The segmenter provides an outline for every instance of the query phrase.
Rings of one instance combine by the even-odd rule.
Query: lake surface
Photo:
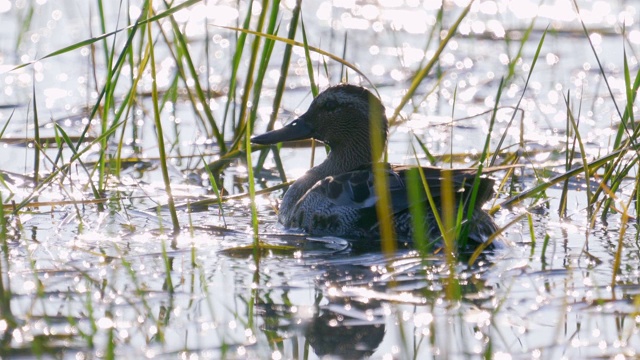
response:
[[[103,49],[125,45],[126,32],[14,69],[63,48],[128,25],[143,9],[141,2],[104,3],[105,30],[101,29],[99,2],[0,2],[0,123],[1,127],[0,188],[7,224],[2,248],[0,302],[0,355],[54,358],[175,358],[286,359],[351,358],[398,359],[449,358],[635,358],[640,352],[640,248],[635,201],[637,163],[616,192],[618,209],[628,204],[628,220],[617,211],[591,221],[587,213],[587,183],[581,173],[568,183],[566,216],[558,216],[563,184],[494,215],[514,248],[484,254],[471,266],[462,259],[451,264],[442,253],[424,256],[409,247],[389,256],[372,247],[333,237],[312,237],[284,231],[276,222],[275,208],[282,190],[256,197],[261,241],[274,246],[256,256],[244,247],[253,244],[250,201],[247,195],[187,212],[187,203],[215,197],[202,166],[220,158],[222,145],[214,137],[201,108],[208,105],[230,146],[249,65],[250,35],[238,69],[238,91],[228,116],[224,116],[238,33],[223,26],[240,27],[248,11],[248,2],[201,1],[175,13],[175,20],[186,35],[200,81],[209,89],[208,103],[195,108],[188,98],[193,79],[175,86],[179,90],[160,112],[170,161],[169,174],[182,231],[174,236],[161,174],[151,98],[152,78],[146,68],[126,122],[108,142],[108,156],[132,159],[106,179],[104,210],[99,209],[88,183],[96,180],[100,146],[94,144],[81,158],[34,193],[34,159],[40,156],[39,176],[43,178],[74,156],[67,144],[46,146],[38,156],[33,144],[36,111],[40,137],[54,138],[61,130],[77,138],[89,122],[88,139],[101,136],[99,116],[88,120],[106,80],[109,59]],[[517,153],[521,166],[513,177],[502,171],[495,176],[506,182],[488,208],[565,171],[567,148],[575,148],[574,167],[610,153],[626,102],[625,55],[632,83],[637,73],[640,38],[638,5],[631,1],[577,1],[588,38],[571,1],[477,1],[439,57],[438,65],[424,80],[391,129],[388,153],[390,163],[428,164],[415,139],[420,139],[441,166],[473,167],[484,145],[501,80],[505,79],[489,147],[502,149],[499,161]],[[311,52],[314,79],[321,89],[344,80],[376,89],[391,116],[417,73],[435,53],[438,42],[464,10],[465,1],[437,2],[344,1],[304,2],[301,12],[309,44],[345,59],[366,75],[370,82],[330,58]],[[294,47],[277,127],[305,111],[312,99],[304,48]],[[256,111],[255,134],[267,128],[280,73],[284,44],[276,42],[259,96],[250,97]],[[160,91],[171,89],[175,74],[183,70],[155,26],[157,82]],[[220,185],[228,196],[249,192],[246,161],[234,157],[222,171]],[[311,147],[285,147],[279,152],[288,178],[298,177],[311,166]],[[126,65],[114,90],[112,117],[130,89],[136,66]],[[257,176],[258,190],[281,183],[271,154]],[[295,1],[284,1],[278,9],[279,36],[286,36]],[[567,120],[568,106],[576,119],[585,153],[578,148]],[[254,27],[264,6],[254,2],[251,23]],[[32,204],[11,215],[12,208],[29,197]],[[326,156],[323,146],[315,147],[315,164]],[[165,17],[162,27],[172,39],[171,26]],[[546,29],[546,35],[534,67],[533,61]],[[589,184],[596,189],[601,170]],[[630,164],[637,155],[630,152],[624,159]],[[166,8],[155,3],[157,14]],[[621,263],[614,277],[617,257]]]

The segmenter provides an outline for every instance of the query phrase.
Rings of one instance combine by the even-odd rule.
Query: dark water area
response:
[[[543,196],[497,212],[494,218],[514,247],[483,254],[470,266],[462,257],[452,262],[442,253],[420,254],[409,245],[389,255],[370,245],[334,237],[314,237],[284,230],[277,222],[275,209],[283,190],[256,196],[260,239],[270,246],[254,257],[250,199],[246,195],[186,211],[187,203],[216,197],[202,166],[220,159],[222,146],[202,119],[202,108],[207,105],[226,133],[225,145],[232,144],[248,62],[246,53],[239,67],[238,93],[224,123],[233,58],[239,33],[221,26],[240,27],[250,5],[245,2],[201,1],[175,13],[175,19],[187,36],[200,81],[209,87],[208,103],[194,107],[186,90],[194,80],[179,84],[177,94],[160,113],[170,159],[169,174],[182,231],[173,235],[160,168],[151,97],[152,79],[147,68],[137,84],[139,96],[106,151],[114,159],[118,151],[125,160],[120,173],[107,176],[101,212],[87,183],[96,179],[101,146],[93,145],[80,159],[72,162],[73,151],[66,145],[42,147],[39,173],[42,178],[64,163],[74,164],[34,195],[34,102],[37,106],[40,137],[54,139],[61,129],[76,139],[90,121],[87,142],[101,135],[99,116],[88,119],[107,77],[104,46],[119,48],[126,43],[126,32],[42,60],[42,56],[102,34],[98,2],[0,1],[0,147],[0,191],[7,221],[0,261],[0,357],[87,358],[274,359],[367,358],[378,359],[471,358],[521,359],[636,358],[640,352],[640,251],[635,200],[637,163],[616,191],[617,202],[606,218],[588,216],[588,186],[596,190],[601,170],[588,185],[582,174],[569,180],[566,216],[558,216],[563,184],[546,189]],[[639,15],[635,2],[577,1],[587,36],[571,1],[476,1],[441,55],[436,69],[423,81],[390,130],[388,161],[405,164],[428,163],[428,157],[414,154],[417,137],[442,166],[474,166],[486,139],[501,80],[507,81],[500,99],[489,147],[495,150],[504,134],[502,159],[517,153],[523,166],[512,176],[500,171],[494,177],[507,180],[487,209],[566,171],[567,154],[575,132],[567,124],[567,107],[573,110],[584,147],[570,163],[575,167],[610,153],[626,104],[625,61],[633,82],[638,71]],[[438,43],[466,5],[463,1],[428,2],[342,1],[303,3],[302,12],[309,44],[339,56],[357,67],[371,82],[333,60],[311,52],[315,80],[322,89],[345,80],[376,89],[391,116],[419,70],[432,58]],[[295,47],[276,126],[287,123],[306,110],[312,98],[304,48]],[[257,115],[254,134],[267,128],[285,46],[276,43],[260,96],[251,99]],[[327,155],[321,146],[284,146],[279,153],[288,179],[295,179],[310,167],[313,150],[316,165]],[[249,192],[246,160],[234,158],[221,170],[220,187],[231,197]],[[106,33],[125,26],[144,8],[140,2],[104,4]],[[156,46],[157,84],[165,96],[180,69],[167,46]],[[265,157],[265,170],[256,174],[258,191],[280,183],[274,157]],[[126,65],[114,91],[115,111],[125,100],[137,67]],[[286,36],[295,1],[280,3],[280,36]],[[12,208],[28,197],[33,202],[12,215]],[[546,33],[534,70],[529,74],[545,29]],[[264,8],[254,2],[252,25]],[[631,163],[638,153],[630,152],[622,160]],[[161,27],[172,31],[166,18]]]

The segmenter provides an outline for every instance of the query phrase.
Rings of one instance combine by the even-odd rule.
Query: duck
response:
[[[396,239],[410,241],[415,238],[411,207],[416,205],[422,207],[424,233],[422,239],[427,239],[432,244],[442,244],[443,236],[433,211],[442,212],[442,181],[447,171],[454,190],[455,207],[464,209],[460,223],[465,227],[466,239],[459,242],[474,248],[487,241],[499,229],[491,216],[482,209],[482,205],[494,196],[494,180],[486,175],[478,176],[478,169],[470,168],[445,169],[427,166],[392,165],[381,162],[388,135],[389,125],[384,106],[379,98],[362,86],[350,84],[340,84],[329,87],[314,98],[306,112],[290,123],[276,130],[269,131],[251,138],[252,143],[260,145],[273,145],[277,143],[307,139],[314,139],[327,145],[330,151],[323,162],[311,168],[287,189],[279,205],[278,220],[286,229],[298,229],[315,236],[332,236],[353,239],[380,239],[380,225],[376,209],[377,196],[374,187],[374,162],[382,164],[391,200],[390,211]],[[421,196],[409,196],[408,179],[421,169],[436,207],[431,205],[420,180]],[[376,152],[371,145],[371,134],[373,130],[381,135],[383,146]],[[491,248],[503,247],[502,242],[493,240],[485,246]],[[472,199],[476,176],[479,181]]]

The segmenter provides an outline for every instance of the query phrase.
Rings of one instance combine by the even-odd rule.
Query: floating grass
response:
[[[266,256],[273,255],[293,257],[296,253],[300,252],[300,248],[295,246],[281,245],[265,243],[261,243],[259,246],[251,245],[232,247],[221,250],[221,254],[236,258],[241,258],[256,257],[256,250],[259,254],[258,258]]]

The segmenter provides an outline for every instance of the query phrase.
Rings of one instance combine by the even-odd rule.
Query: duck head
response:
[[[306,113],[284,127],[256,136],[251,139],[253,143],[266,145],[281,142],[313,138],[328,145],[334,155],[341,154],[344,158],[362,157],[360,162],[367,163],[380,158],[381,154],[371,155],[370,131],[376,131],[382,134],[383,145],[386,145],[388,123],[385,113],[384,107],[378,98],[365,88],[358,86],[346,84],[329,87],[314,99]]]

